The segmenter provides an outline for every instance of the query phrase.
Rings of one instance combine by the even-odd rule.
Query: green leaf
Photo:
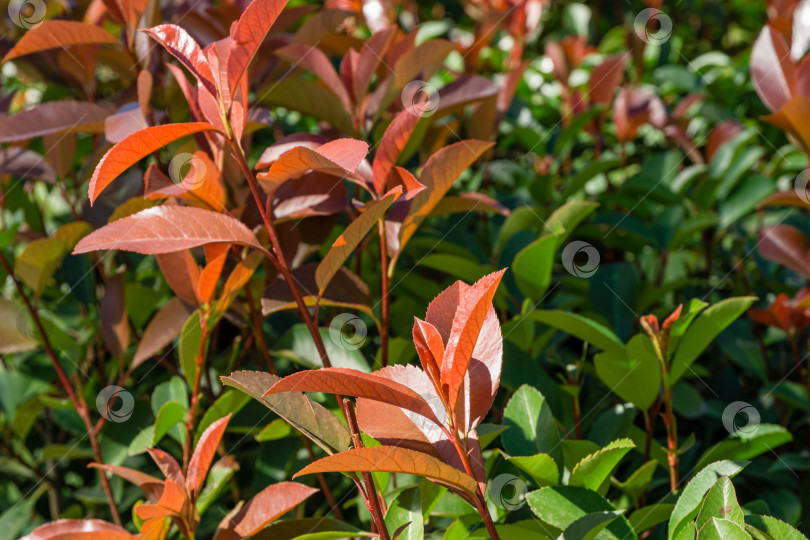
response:
[[[252,536],[252,540],[331,540],[355,537],[370,537],[377,536],[356,528],[346,523],[332,518],[320,517],[306,518],[280,521],[264,529]]]
[[[263,393],[277,382],[280,378],[265,372],[240,371],[221,377],[223,384],[244,392],[262,403],[312,440],[330,455],[349,449],[350,434],[341,422],[328,410],[301,393],[274,394],[262,397]]]
[[[411,487],[401,491],[389,506],[385,516],[385,520],[386,528],[392,533],[399,531],[398,540],[424,540],[424,527],[422,509],[421,494],[418,487]]]
[[[483,450],[487,447],[501,435],[505,431],[509,428],[495,424],[483,423],[476,427],[476,431],[478,438],[479,444]]]
[[[557,239],[556,243],[556,247],[561,246],[578,224],[592,213],[599,207],[599,203],[590,201],[577,200],[567,202],[562,206],[555,210],[544,223],[542,235],[555,235]]]
[[[631,496],[634,500],[638,500],[646,491],[651,481],[658,466],[658,462],[654,460],[650,460],[643,464],[641,467],[637,468],[625,482],[615,481],[615,485],[623,492]]]
[[[194,447],[196,445],[205,430],[209,426],[214,422],[230,413],[236,414],[249,402],[250,397],[244,393],[233,390],[229,390],[220,395],[211,407],[207,409],[198,424],[194,442]]]
[[[27,311],[13,302],[4,298],[0,297],[0,354],[13,354],[23,352],[37,348],[38,344],[35,338],[34,327],[29,315]]]
[[[606,527],[617,518],[622,515],[622,511],[606,511],[602,512],[596,512],[588,514],[578,519],[564,530],[562,535],[556,540],[592,540]]]
[[[255,437],[257,442],[263,442],[283,439],[289,436],[292,432],[290,425],[284,420],[280,418],[274,420],[264,427]]]
[[[751,536],[746,533],[744,528],[733,522],[725,519],[715,518],[711,518],[709,522],[698,532],[697,540],[750,540]]]
[[[562,462],[562,450],[560,446],[561,438],[550,408],[543,395],[536,389],[527,385],[523,385],[517,390],[509,401],[504,412],[504,425],[510,427],[501,437],[506,451],[512,456],[532,456],[539,453],[547,453],[558,463]]]
[[[696,467],[701,468],[709,463],[723,459],[740,460],[752,459],[769,450],[793,440],[792,434],[782,426],[771,424],[760,424],[755,427],[746,428],[754,432],[744,436],[740,433],[732,435],[708,449],[699,458]]]
[[[732,478],[742,470],[747,463],[730,461],[718,461],[705,467],[691,479],[680,495],[673,510],[668,529],[668,539],[678,538],[688,522],[692,522],[697,515],[704,496],[721,476]]]
[[[613,470],[624,456],[630,449],[635,448],[635,444],[629,439],[619,439],[612,442],[597,452],[587,456],[575,466],[569,478],[568,485],[584,487],[596,491],[608,478]]]
[[[192,313],[182,328],[179,340],[179,351],[180,365],[185,378],[190,388],[193,388],[197,372],[196,361],[200,351],[202,336],[202,331],[200,323],[200,315],[199,310]]]
[[[155,423],[153,440],[151,446],[156,446],[166,433],[175,425],[184,421],[186,410],[179,402],[171,401],[162,406],[157,416]]]
[[[226,490],[229,485],[229,481],[240,467],[235,459],[230,455],[215,462],[212,466],[207,476],[205,485],[202,490],[197,500],[196,507],[198,513],[203,514],[208,507]]]
[[[661,382],[661,369],[659,361],[652,351],[652,344],[647,336],[637,333],[628,343],[625,349],[615,349],[598,354],[594,358],[594,366],[598,377],[610,390],[624,400],[632,403],[642,410],[648,410],[658,396]]]
[[[15,262],[15,274],[34,291],[35,297],[39,297],[44,287],[53,275],[66,254],[65,243],[57,238],[45,238],[32,241],[26,246]]]
[[[608,328],[594,321],[573,313],[559,310],[536,310],[526,316],[541,323],[565,332],[602,350],[607,351],[624,347],[623,342]]]
[[[517,286],[524,296],[536,301],[542,297],[551,282],[551,276],[554,263],[554,256],[558,242],[554,234],[548,234],[531,243],[517,254],[512,263],[512,268]]]
[[[48,486],[44,484],[38,487],[31,495],[17,501],[9,506],[0,516],[0,529],[7,538],[13,538],[18,537],[21,532],[31,525],[31,520],[35,510],[35,504],[42,494],[48,490]]]
[[[516,466],[531,476],[538,487],[552,486],[557,484],[560,474],[558,467],[553,458],[546,454],[541,454],[530,456],[523,456],[509,457],[508,460]]]
[[[591,513],[600,512],[612,512],[616,510],[605,498],[595,492],[582,488],[570,486],[555,486],[541,489],[527,494],[526,498],[532,511],[543,521],[559,529],[564,530],[579,519]],[[607,526],[600,537],[615,539],[634,539],[638,537],[624,516],[619,516]]]
[[[696,520],[696,526],[699,531],[713,518],[725,519],[733,522],[741,527],[745,526],[743,512],[737,500],[735,490],[729,478],[725,476],[721,476],[707,494],[699,511]]]
[[[652,505],[643,507],[633,512],[629,517],[629,521],[636,533],[640,534],[645,531],[657,525],[666,521],[670,518],[674,504],[661,503],[661,504]]]
[[[670,367],[671,384],[673,384],[685,373],[687,369],[709,345],[716,336],[747,310],[756,299],[755,297],[737,297],[723,300],[709,307],[698,316],[685,332],[678,346]]]
[[[329,327],[329,329],[320,328],[319,330],[327,353],[333,367],[356,369],[368,373],[370,369],[368,363],[359,349],[365,339],[364,335],[355,327],[355,335],[343,344],[344,342],[335,337],[342,330]],[[323,367],[321,360],[313,339],[306,325],[302,323],[294,325],[280,340],[280,346],[285,349],[273,351],[275,355],[309,367],[318,368]],[[365,325],[359,318],[352,316],[349,320],[357,323],[365,332]]]
[[[790,525],[780,520],[773,517],[760,515],[745,515],[746,530],[757,540],[808,540],[807,537]]]

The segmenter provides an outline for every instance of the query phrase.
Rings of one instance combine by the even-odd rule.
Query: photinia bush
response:
[[[359,0],[85,1],[71,4],[13,0],[3,14],[0,56],[0,537],[34,539],[339,539],[805,539],[810,521],[810,364],[808,354],[808,99],[809,2],[727,3],[599,3],[480,0],[434,3]]]

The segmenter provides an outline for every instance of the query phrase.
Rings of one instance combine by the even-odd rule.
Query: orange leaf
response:
[[[228,415],[213,422],[204,432],[200,438],[193,454],[189,462],[187,473],[186,486],[190,493],[197,495],[199,493],[203,485],[217,448],[232,415]]]
[[[147,209],[109,224],[83,238],[76,246],[73,254],[108,249],[116,249],[145,254],[156,254],[172,252],[218,242],[230,242],[262,250],[262,246],[253,234],[244,224],[232,217],[207,210],[189,207],[160,206]]]
[[[316,281],[320,292],[324,291],[332,278],[372,228],[384,215],[386,211],[391,206],[401,193],[401,188],[398,191],[390,194],[384,198],[367,204],[360,215],[348,225],[341,235],[337,238],[319,265],[316,272]]]
[[[164,489],[159,501],[155,504],[145,504],[135,507],[135,513],[143,520],[162,517],[170,515],[175,516],[182,516],[186,507],[189,503],[187,494],[183,487],[174,481],[167,479],[164,483]]]
[[[437,387],[436,383],[440,381],[441,373],[441,367],[445,351],[443,340],[437,329],[429,323],[416,318],[413,330],[413,337],[415,346],[425,373],[427,373]]]
[[[133,540],[137,538],[121,527],[98,519],[60,519],[40,526],[20,540],[47,540],[51,539],[68,540]]]
[[[195,40],[182,28],[173,24],[164,24],[147,29],[139,30],[150,36],[180,61],[213,96],[218,95],[214,81],[214,77],[203,52]]]
[[[214,252],[207,264],[201,273],[197,287],[197,295],[201,303],[209,304],[215,292],[218,281],[223,269],[226,258],[229,245],[223,243],[221,244],[208,244],[205,246],[206,252],[206,259],[209,259],[209,251]]]
[[[171,124],[151,127],[132,134],[111,148],[103,157],[96,168],[91,179],[89,189],[89,197],[92,204],[101,192],[118,176],[141,159],[153,152],[182,137],[204,131],[216,131],[216,126],[203,122],[195,123]]]
[[[2,63],[21,56],[52,49],[58,49],[75,45],[98,44],[118,44],[117,38],[109,32],[98,26],[81,22],[62,20],[45,20],[39,26],[29,29],[3,59]]]
[[[180,485],[185,485],[185,479],[180,466],[176,460],[168,453],[156,448],[148,448],[147,451],[166,478]]]
[[[189,250],[181,250],[181,251],[166,253],[157,255],[156,259],[163,275],[170,287],[178,297],[187,303],[195,306],[199,303],[196,294],[196,284],[199,280],[199,276],[200,270],[195,259]]]
[[[356,397],[361,397],[394,405],[417,413],[442,425],[424,398],[407,386],[379,376],[345,368],[320,368],[322,369],[298,372],[288,376],[275,383],[264,395],[286,392],[321,392]]]
[[[472,494],[476,492],[477,482],[472,477],[448,465],[436,458],[426,454],[409,449],[385,446],[352,449],[319,460],[309,465],[294,475],[294,478],[307,474],[331,472],[380,472],[401,473],[422,476],[441,484],[449,486]]]
[[[295,147],[281,155],[271,166],[268,171],[257,176],[260,183],[267,193],[271,194],[284,182],[290,179],[310,170],[315,170],[341,178],[345,177],[352,180],[359,181],[354,173],[368,152],[368,145],[364,142],[353,139],[340,139],[321,145],[315,150],[302,146]]]
[[[253,0],[244,11],[231,32],[232,42],[227,59],[227,84],[233,94],[244,73],[276,19],[286,4],[288,0]]]
[[[233,517],[226,517],[219,525],[220,532],[216,535],[215,540],[236,540],[240,538],[251,538],[266,526],[297,506],[318,490],[296,482],[282,482],[266,487],[249,501]]]
[[[501,270],[482,278],[472,286],[468,293],[462,299],[455,314],[451,331],[445,350],[445,358],[442,364],[441,382],[446,389],[449,404],[455,411],[456,401],[465,376],[482,327],[501,279],[505,270]]]

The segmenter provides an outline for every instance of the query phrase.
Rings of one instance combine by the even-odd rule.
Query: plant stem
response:
[[[384,520],[379,498],[376,491],[371,473],[367,472],[362,472],[364,482],[367,487],[367,497],[371,514],[380,535],[380,540],[390,540],[390,538]],[[348,398],[343,398],[344,409],[348,412],[347,419],[355,448],[362,448],[364,447],[356,417],[353,404]]]
[[[248,164],[242,149],[236,141],[229,139],[230,143],[240,167],[248,182],[250,189],[267,231],[277,257],[268,257],[278,269],[287,283],[293,295],[300,313],[312,337],[322,362],[323,367],[331,367],[331,363],[316,321],[311,316],[302,295],[299,287],[293,276],[283,251],[281,243],[275,228],[262,201],[257,182]],[[375,514],[372,506],[380,507],[375,486],[369,475],[363,476],[369,503],[369,508],[374,518]],[[354,417],[353,408],[346,405],[344,398],[340,395],[335,395],[343,415],[349,424]],[[382,526],[381,534],[386,530],[380,514],[380,522]],[[381,540],[390,540],[385,531],[385,537],[381,536]]]
[[[186,440],[183,446],[183,453],[184,469],[188,467],[193,441],[193,432],[201,380],[202,373],[204,369],[206,346],[208,339],[208,328],[207,321],[209,313],[207,307],[205,313],[199,312],[201,332],[201,337],[199,350],[195,362],[196,366],[194,384],[192,392],[189,410],[186,423]]]
[[[667,438],[668,448],[667,457],[669,466],[671,491],[676,491],[679,484],[679,460],[677,450],[677,436],[676,419],[673,411],[672,402],[672,391],[669,382],[669,374],[665,364],[664,369],[664,392],[665,414],[665,422],[667,430]]]
[[[253,298],[253,296],[248,286],[244,286],[245,293],[250,313],[252,318],[254,334],[269,370],[272,374],[276,375],[277,371],[267,346],[262,329],[260,316]]]
[[[80,387],[78,392],[74,392],[67,376],[63,369],[46,333],[38,313],[29,300],[3,252],[0,249],[0,261],[6,272],[12,279],[19,294],[22,299],[42,338],[43,346],[47,355],[50,359],[61,385],[76,409],[84,424],[96,462],[103,464],[100,448],[97,438],[97,433],[92,424],[87,406],[81,394]],[[123,525],[105,472],[99,469],[99,475],[112,517],[115,523],[119,526]]]
[[[486,528],[492,540],[500,540],[500,539],[487,507],[484,495],[481,491],[480,485],[476,482],[475,504],[476,508],[481,516]],[[464,448],[460,445],[457,430],[451,438],[454,445],[468,475],[475,478],[467,453]]]
[[[323,474],[318,472],[316,475],[318,481],[330,507],[335,516],[342,521],[346,521]],[[316,457],[310,441],[307,437],[302,435],[302,440],[305,447],[310,458],[313,462],[316,461]]]
[[[384,220],[382,218],[378,221],[379,227],[380,242],[381,278],[381,303],[382,301],[381,313],[382,317],[380,329],[381,345],[381,364],[383,367],[388,365],[389,325],[389,290],[387,254],[387,244]]]

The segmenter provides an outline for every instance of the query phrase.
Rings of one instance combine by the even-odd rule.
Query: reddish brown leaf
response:
[[[159,500],[163,490],[163,480],[130,468],[114,465],[95,463],[91,463],[87,466],[101,470],[100,474],[104,474],[105,471],[115,474],[134,484],[143,490],[148,499],[152,502]]]
[[[173,252],[212,243],[225,242],[234,243],[263,250],[261,244],[247,227],[233,217],[207,210],[189,207],[160,206],[147,209],[109,224],[95,231],[81,240],[74,250],[74,254],[107,249],[116,249],[145,254],[156,254]]]
[[[104,120],[113,111],[92,103],[69,101],[55,101],[45,103],[33,108],[19,112],[11,116],[0,119],[0,142],[12,142],[21,141],[54,133],[70,132],[104,133]]]
[[[797,228],[786,225],[763,227],[760,232],[760,240],[758,244],[758,250],[763,257],[783,265],[797,273],[806,277],[810,277],[810,270],[808,250],[810,250],[807,237]]]
[[[320,300],[320,306],[339,306],[344,308],[357,309],[373,314],[370,292],[367,285],[357,276],[342,266],[321,295]],[[279,275],[264,292],[262,299],[262,311],[265,316],[282,310],[296,309],[297,305],[294,297],[287,282]],[[293,278],[301,290],[306,305],[314,306],[319,294],[316,282],[316,273],[317,263],[309,263],[293,270]]]
[[[352,103],[341,79],[326,54],[316,47],[299,43],[294,43],[275,50],[275,54],[293,66],[300,67],[309,71],[317,77],[340,101],[345,108],[349,108]]]
[[[396,28],[392,27],[374,33],[369,39],[365,41],[357,59],[357,63],[352,80],[352,92],[356,102],[362,102],[363,98],[367,92],[372,76],[377,69],[391,43],[396,35]]]
[[[130,370],[134,369],[168,345],[180,334],[183,326],[193,310],[178,297],[173,297],[161,308],[148,324],[140,341],[131,365]]]
[[[56,172],[49,162],[42,157],[38,152],[24,148],[13,146],[0,149],[0,174],[7,174],[28,179],[34,179],[53,184],[56,180]]]
[[[115,357],[122,358],[130,341],[130,330],[125,298],[125,273],[118,273],[111,278],[106,287],[104,295],[100,303],[101,331],[102,337],[107,348]]]
[[[441,367],[441,378],[442,386],[446,385],[448,399],[454,412],[459,391],[464,381],[473,353],[496,291],[505,270],[502,270],[484,277],[475,284],[462,299],[455,314],[449,338],[445,348],[445,359]]]
[[[706,158],[710,161],[718,150],[720,148],[739,134],[744,130],[743,126],[738,122],[734,120],[725,120],[718,123],[712,130],[709,135],[706,145]]]
[[[59,49],[75,45],[98,44],[119,44],[115,36],[98,26],[81,22],[64,20],[45,20],[40,25],[28,30],[2,60],[2,63],[21,56],[52,49]]]
[[[303,175],[295,181],[283,183],[275,193],[272,211],[274,221],[337,214],[347,209],[349,201],[346,187],[340,178],[315,171]]]
[[[319,265],[316,274],[316,281],[319,291],[324,291],[331,279],[342,265],[354,251],[369,231],[384,215],[386,211],[393,203],[401,193],[401,189],[379,200],[367,204],[363,211],[344,231],[335,241]]]
[[[346,368],[322,368],[317,370],[297,372],[282,379],[273,385],[264,395],[276,394],[283,392],[322,392],[348,396],[365,398],[390,404],[419,414],[439,424],[439,420],[424,398],[407,386],[374,374],[369,374]]]
[[[314,170],[342,178],[357,178],[353,173],[368,152],[368,145],[364,142],[352,139],[339,139],[322,145],[314,150],[301,146],[296,147],[283,154],[273,163],[268,171],[257,176],[258,180],[266,191],[271,194],[284,182],[290,179],[310,170]]]
[[[352,449],[314,462],[295,474],[294,478],[302,475],[329,472],[386,472],[410,474],[426,477],[438,483],[456,488],[472,494],[476,491],[477,483],[472,477],[446,464],[435,457],[412,450],[398,447],[380,446]]]
[[[153,152],[182,137],[196,133],[207,131],[217,131],[213,125],[202,122],[195,123],[170,124],[151,127],[132,134],[109,150],[101,160],[95,170],[90,182],[89,191],[89,197],[92,204],[101,192],[118,176],[141,159]]]
[[[435,206],[430,215],[432,217],[461,213],[478,212],[493,212],[508,216],[511,211],[496,200],[484,194],[472,192],[468,192],[455,196],[446,196]]]
[[[217,95],[216,87],[211,69],[202,51],[196,41],[181,27],[171,24],[164,24],[148,29],[141,29],[140,31],[146,33],[165,48],[182,63],[213,96]]]
[[[751,51],[750,66],[751,76],[755,89],[762,100],[771,111],[777,111],[795,95],[796,79],[795,67],[791,58],[789,47],[784,37],[770,26],[764,26]]]
[[[101,520],[93,519],[76,520],[72,519],[60,519],[40,526],[20,540],[49,540],[53,539],[66,540],[132,540],[138,538],[121,527]]]
[[[193,454],[189,462],[187,473],[186,487],[190,493],[197,495],[202,488],[217,448],[232,415],[228,414],[212,423],[204,432],[200,438]]]
[[[199,280],[199,274],[200,270],[193,256],[189,250],[181,250],[181,251],[159,254],[156,257],[159,266],[168,284],[178,297],[187,303],[195,306],[199,303],[196,294],[196,285]]]
[[[262,529],[297,506],[318,490],[296,482],[281,482],[267,487],[257,494],[240,509],[235,515],[225,518],[220,524],[215,540],[234,540],[253,537]]]
[[[596,104],[608,105],[612,102],[616,89],[621,83],[624,76],[624,72],[630,52],[624,54],[608,56],[598,65],[593,69],[589,83],[589,94],[591,103]]]
[[[178,462],[168,453],[156,448],[147,448],[147,451],[166,478],[180,485],[185,485],[185,478]]]
[[[377,193],[382,194],[385,190],[388,183],[388,178],[417,123],[421,117],[408,110],[404,110],[398,114],[387,128],[378,146],[373,163],[373,170],[374,186]]]
[[[262,42],[286,4],[288,0],[253,0],[245,10],[237,22],[232,32],[232,43],[227,60],[227,84],[233,93],[243,75]]]
[[[224,313],[228,308],[242,287],[246,285],[261,262],[263,255],[255,251],[251,251],[244,259],[239,262],[225,281],[217,307],[217,313]]]

